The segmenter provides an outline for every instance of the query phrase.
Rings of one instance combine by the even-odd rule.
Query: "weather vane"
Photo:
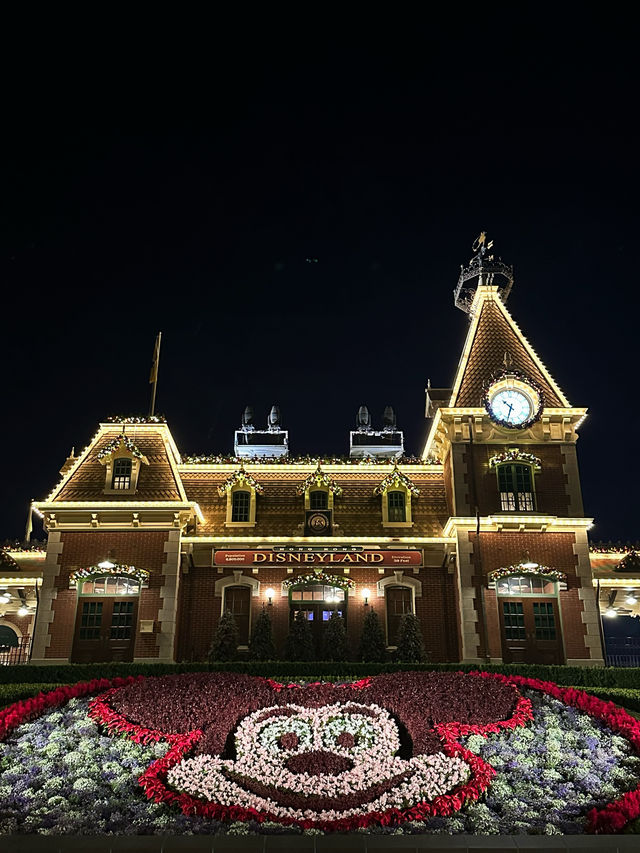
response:
[[[486,231],[482,231],[478,237],[477,237],[472,246],[472,250],[473,252],[482,256],[489,250],[493,247],[493,240],[487,241]]]

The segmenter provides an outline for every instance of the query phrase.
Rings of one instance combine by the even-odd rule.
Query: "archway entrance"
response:
[[[135,578],[113,575],[88,577],[78,583],[78,602],[73,646],[71,660],[78,663],[120,661],[132,661],[133,657],[140,585]]]
[[[502,639],[503,659],[505,663],[537,663],[551,665],[564,663],[563,646],[557,596],[557,584],[542,577],[530,576],[512,576],[497,581],[496,588]]]

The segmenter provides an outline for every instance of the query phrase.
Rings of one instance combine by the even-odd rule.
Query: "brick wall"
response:
[[[486,575],[495,569],[519,563],[526,551],[534,562],[564,571],[567,576],[567,590],[559,593],[559,601],[566,658],[589,658],[589,651],[585,645],[586,627],[582,620],[583,604],[579,597],[581,582],[576,572],[577,559],[572,548],[576,540],[574,533],[512,532],[494,533],[488,532],[480,535],[480,557],[488,635],[488,643],[491,656],[500,657],[502,653],[499,621],[495,591],[486,589]],[[471,558],[476,571],[474,575],[474,583],[478,581],[477,568],[479,564],[478,551],[475,532],[470,532],[469,537],[475,547]],[[481,654],[485,654],[482,639],[482,626],[478,626],[481,633]]]
[[[569,515],[569,497],[567,491],[567,476],[563,470],[564,461],[561,445],[527,445],[524,449],[540,458],[541,462],[541,469],[535,473],[536,510],[545,514],[565,516]],[[470,455],[473,459],[473,472],[467,475],[465,482],[472,480],[470,486],[472,492],[474,480],[480,512],[484,516],[500,511],[500,504],[496,471],[489,467],[489,459],[512,445],[474,445],[466,447],[465,460],[468,467]]]
[[[154,634],[141,634],[136,630],[134,656],[154,658],[158,655],[155,634],[158,630],[158,613],[161,606],[160,591],[162,584],[161,570],[164,559],[164,545],[167,540],[167,533],[160,531],[132,531],[118,533],[94,532],[62,533],[61,540],[63,545],[60,560],[61,569],[55,581],[57,596],[52,604],[54,617],[50,627],[51,641],[45,652],[46,658],[67,658],[71,655],[77,608],[77,591],[69,588],[69,576],[72,571],[88,566],[95,565],[111,553],[114,561],[143,568],[150,572],[149,588],[141,590],[138,613],[138,619],[155,619]]]
[[[179,615],[178,660],[202,660],[206,657],[220,617],[222,608],[221,596],[215,596],[215,582],[222,578],[233,578],[232,571],[222,575],[209,567],[193,567],[182,577]],[[459,648],[454,576],[444,568],[420,568],[420,574],[408,576],[422,582],[422,597],[416,597],[416,613],[421,623],[426,647],[432,661],[455,661],[459,659]],[[362,627],[368,609],[364,604],[361,591],[365,586],[370,589],[369,607],[375,608],[384,626],[385,622],[385,599],[377,596],[377,584],[380,579],[394,575],[390,569],[381,577],[375,567],[357,567],[349,576],[357,585],[355,592],[350,593],[348,601],[347,632],[351,659],[357,659]],[[258,575],[251,575],[260,581],[260,595],[251,598],[252,626],[266,600],[264,591],[271,586],[276,592],[270,611],[277,653],[281,654],[289,629],[289,598],[281,595],[281,582],[294,575],[284,575],[281,567],[261,567]]]

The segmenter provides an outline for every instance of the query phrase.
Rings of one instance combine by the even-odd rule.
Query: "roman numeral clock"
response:
[[[520,430],[528,428],[540,418],[543,406],[542,394],[532,381],[517,371],[509,369],[491,380],[485,392],[484,404],[492,421],[502,427],[509,429]]]

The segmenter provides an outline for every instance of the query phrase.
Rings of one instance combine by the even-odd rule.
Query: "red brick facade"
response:
[[[572,408],[499,301],[496,287],[481,286],[449,405],[435,410],[422,460],[378,461],[332,460],[321,467],[339,492],[330,498],[332,528],[323,535],[305,535],[305,482],[317,465],[307,460],[246,460],[243,467],[233,458],[182,459],[167,426],[161,423],[103,424],[84,453],[67,461],[62,480],[46,501],[37,503],[50,534],[33,659],[48,661],[69,659],[75,645],[79,592],[68,584],[71,571],[95,565],[107,558],[148,572],[148,583],[140,591],[129,647],[120,653],[139,660],[202,660],[207,656],[231,584],[248,590],[252,625],[263,606],[271,613],[276,647],[283,648],[291,616],[290,603],[282,583],[310,570],[304,566],[215,564],[214,552],[308,548],[329,556],[336,547],[355,553],[405,549],[420,556],[407,566],[353,564],[347,576],[355,583],[346,607],[350,657],[357,658],[363,619],[372,606],[387,626],[387,588],[403,588],[403,602],[418,616],[431,661],[497,661],[513,654],[516,630],[507,624],[510,602],[525,613],[552,613],[558,661],[602,663],[586,533],[590,519],[583,519],[574,447],[585,410]],[[541,393],[542,409],[529,425],[506,429],[484,406],[483,393],[495,372],[510,359]],[[502,505],[493,457],[513,449],[533,457],[535,504],[516,511]],[[489,572],[525,561],[561,571],[567,579],[537,596],[494,588]],[[136,472],[129,488],[116,490],[109,474],[117,454],[127,452]],[[239,481],[251,496],[251,516],[235,523],[230,516],[231,491]],[[407,513],[404,522],[388,523],[387,489],[404,491]],[[533,620],[522,633],[529,646],[515,651],[534,661],[542,630]],[[270,587],[276,592],[269,606],[265,592]],[[365,587],[371,591],[367,605],[362,597]]]

